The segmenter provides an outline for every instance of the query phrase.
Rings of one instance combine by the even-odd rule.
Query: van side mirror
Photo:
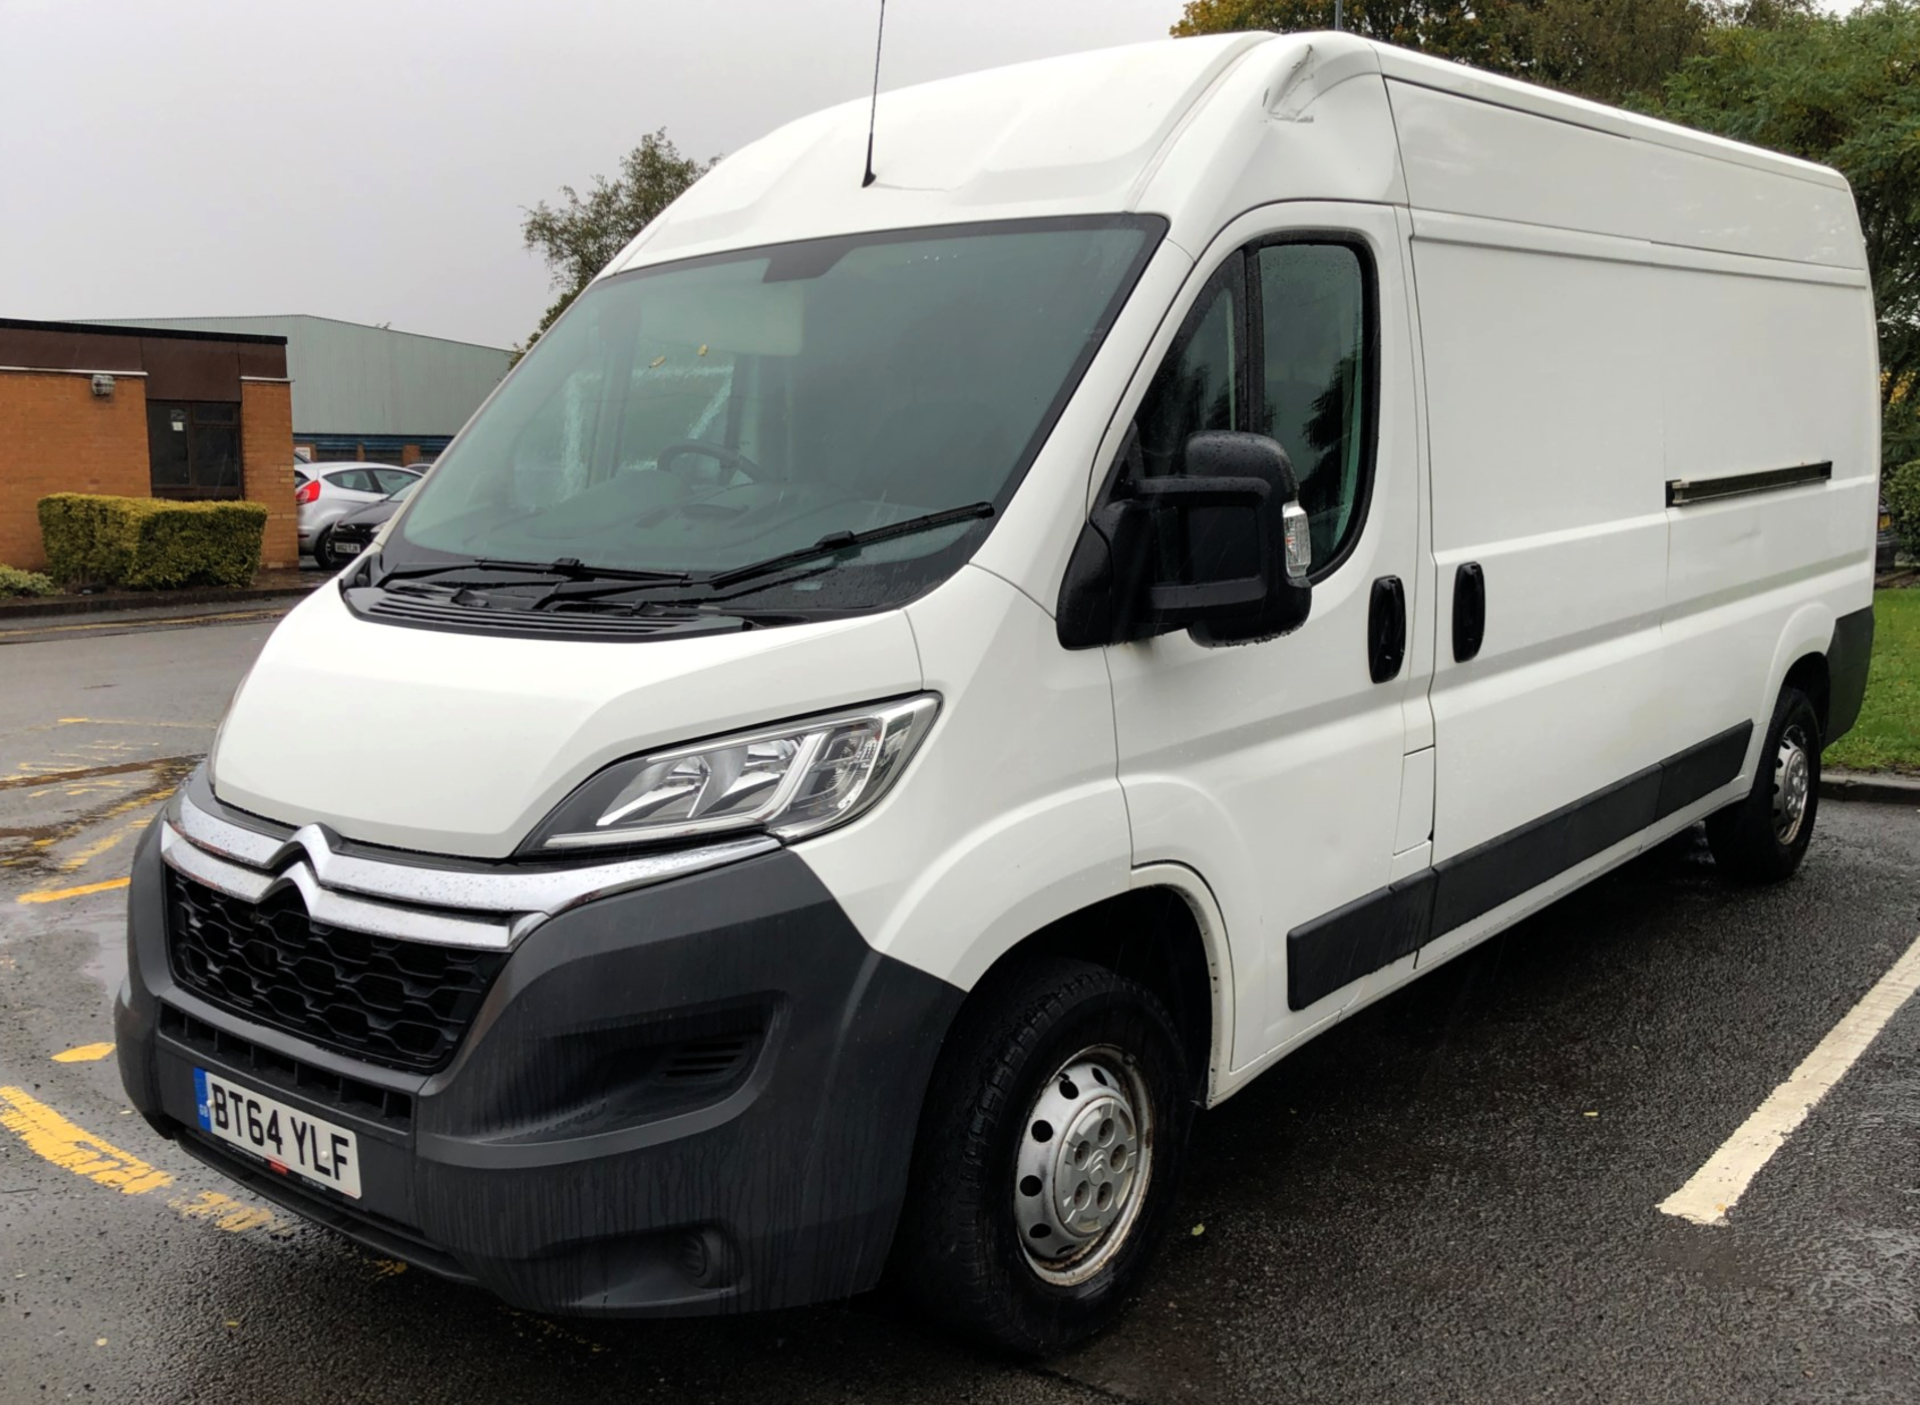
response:
[[[1292,631],[1307,619],[1312,594],[1305,577],[1311,556],[1305,515],[1297,503],[1297,483],[1283,447],[1265,435],[1218,431],[1195,434],[1187,442],[1181,476],[1143,477],[1137,441],[1130,438],[1121,476],[1084,528],[1067,571],[1056,613],[1057,633],[1064,647],[1081,648],[1150,637],[1184,626],[1201,645],[1254,642]]]

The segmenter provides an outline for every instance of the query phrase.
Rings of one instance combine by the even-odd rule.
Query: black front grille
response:
[[[305,1061],[285,1057],[262,1045],[215,1026],[162,1002],[159,1008],[160,1030],[192,1053],[228,1064],[269,1089],[315,1100],[334,1109],[405,1130],[411,1125],[413,1100],[408,1094],[332,1072]]]
[[[185,988],[218,1006],[329,1048],[395,1068],[433,1072],[448,1063],[504,961],[506,954],[392,939],[327,926],[311,920],[297,889],[285,888],[255,906],[169,872],[169,958],[174,978]]]

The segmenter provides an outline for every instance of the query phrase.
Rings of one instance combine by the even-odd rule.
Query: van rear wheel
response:
[[[1107,1325],[1120,1312],[1165,1228],[1194,1105],[1185,1059],[1173,1021],[1149,990],[1089,962],[1049,959],[983,984],[959,1017],[930,1086],[890,1277],[927,1317],[972,1338],[1021,1355],[1038,1356],[1068,1346]]]
[[[1797,869],[1811,840],[1818,806],[1822,742],[1819,716],[1810,699],[1794,687],[1783,688],[1764,740],[1752,789],[1745,799],[1707,818],[1707,838],[1717,866],[1737,882],[1768,883],[1786,879]]]

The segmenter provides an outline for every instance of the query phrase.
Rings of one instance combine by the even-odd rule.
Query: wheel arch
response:
[[[1769,685],[1765,696],[1755,700],[1753,713],[1755,720],[1754,757],[1762,740],[1765,726],[1784,687],[1794,686],[1809,694],[1825,734],[1831,707],[1831,676],[1826,655],[1834,637],[1835,614],[1825,603],[1809,603],[1792,613],[1781,632],[1768,676]]]
[[[1831,701],[1831,683],[1828,659],[1824,652],[1803,654],[1789,666],[1783,680],[1783,687],[1794,687],[1806,695],[1812,703],[1819,719],[1823,739],[1828,735]]]
[[[1232,1036],[1232,963],[1218,906],[1200,875],[1183,865],[1162,863],[1133,870],[1128,889],[1087,904],[1040,927],[998,955],[968,995],[995,988],[1008,973],[1034,960],[1066,956],[1098,964],[1147,987],[1162,1001],[1180,1029],[1199,1101],[1210,1104],[1229,1061]]]

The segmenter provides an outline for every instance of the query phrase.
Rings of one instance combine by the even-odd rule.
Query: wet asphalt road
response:
[[[1177,1236],[1119,1329],[1043,1370],[1008,1364],[953,1345],[876,1298],[764,1317],[708,1322],[586,1324],[538,1319],[371,1257],[229,1188],[125,1113],[112,1059],[55,1063],[52,1055],[110,1039],[109,1002],[124,969],[117,888],[25,903],[121,877],[136,829],[210,740],[213,722],[269,625],[240,621],[134,632],[68,630],[43,642],[0,642],[0,1081],[58,1120],[0,1126],[0,1400],[259,1401],[889,1400],[1090,1401],[1914,1400],[1920,1397],[1920,1002],[1910,1002],[1759,1175],[1724,1227],[1701,1227],[1656,1212],[1920,934],[1920,811],[1829,803],[1802,875],[1772,891],[1729,890],[1696,845],[1674,843],[1356,1017],[1199,1122]]]

